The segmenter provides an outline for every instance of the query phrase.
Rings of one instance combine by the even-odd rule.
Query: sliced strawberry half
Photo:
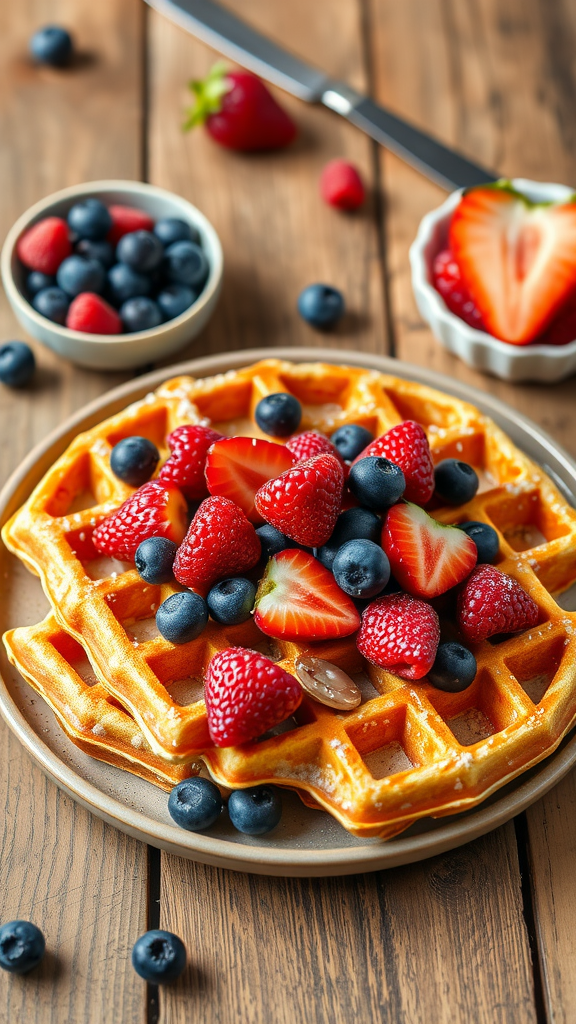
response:
[[[251,522],[262,523],[263,519],[256,509],[254,503],[254,497],[259,488],[270,480],[279,476],[294,465],[296,459],[285,446],[264,440],[239,436],[223,439],[216,442],[209,451],[206,462],[205,475],[209,492],[213,495],[227,497],[240,507]]]
[[[449,243],[461,271],[462,279],[481,314],[487,330],[496,337],[517,345],[524,345],[535,339],[551,322],[576,286],[576,201],[559,204],[534,204],[508,185],[475,187],[464,194],[452,217],[449,233]]]
[[[286,549],[270,559],[258,590],[255,605],[254,621],[264,633],[275,638],[291,640],[318,640],[333,639],[348,636],[360,627],[360,617],[352,599],[338,587],[332,574],[312,555],[299,549]]]
[[[457,528],[439,523],[418,506],[408,503],[392,506],[388,512],[382,536],[382,545],[389,559],[393,575],[404,590],[416,597],[432,598],[444,593],[464,580],[475,566],[477,559],[477,548],[469,536]]]

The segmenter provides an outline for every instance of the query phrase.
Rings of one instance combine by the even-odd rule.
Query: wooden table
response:
[[[12,1024],[236,1024],[369,1024],[527,1024],[576,1021],[576,783],[573,775],[521,817],[465,848],[413,867],[338,880],[285,880],[226,873],[149,850],[93,817],[47,782],[2,724],[0,919],[31,918],[46,931],[50,954],[29,978],[0,977],[0,1021]],[[20,0],[0,6],[0,235],[30,203],[65,185],[96,178],[143,178],[189,197],[211,218],[223,241],[227,268],[223,298],[211,325],[183,356],[259,346],[326,344],[389,354],[448,373],[492,392],[534,418],[576,455],[574,381],[550,387],[510,386],[475,374],[444,352],[419,318],[412,298],[407,253],[421,215],[441,201],[444,194],[335,116],[281,97],[300,125],[299,141],[287,152],[247,158],[218,149],[200,131],[185,136],[180,129],[188,79],[205,74],[215,54],[134,0]],[[506,174],[576,182],[576,6],[565,0],[342,0],[229,0],[230,5],[278,40],[461,148],[471,157]],[[78,407],[128,376],[81,371],[38,348],[39,373],[32,391],[0,394],[0,475],[4,479],[36,442]],[[182,982],[158,995],[138,979],[129,963],[135,936],[159,922],[184,937],[192,963]],[[368,207],[357,216],[343,216],[321,205],[317,179],[324,162],[335,156],[350,157],[360,166],[372,192]],[[342,287],[351,312],[334,337],[316,334],[295,314],[296,295],[313,279]],[[63,23],[74,31],[81,53],[74,67],[64,72],[32,67],[26,55],[29,33],[43,23]],[[5,301],[0,308],[0,338],[21,336]]]

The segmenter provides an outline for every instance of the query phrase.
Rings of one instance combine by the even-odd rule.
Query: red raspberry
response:
[[[152,231],[155,223],[152,217],[144,211],[133,207],[121,205],[113,205],[107,208],[112,218],[112,226],[107,236],[107,240],[113,245],[116,245],[120,238],[126,234],[139,230]]]
[[[538,607],[532,598],[515,579],[503,573],[491,565],[479,565],[472,572],[458,597],[457,610],[458,625],[465,639],[469,642],[480,642],[492,636],[504,633],[511,633],[534,627],[538,621]]]
[[[434,469],[430,449],[426,435],[422,427],[414,421],[407,420],[390,429],[387,433],[376,439],[367,446],[354,461],[370,456],[382,456],[401,468],[406,481],[405,500],[424,506],[431,498],[434,492]]]
[[[342,210],[354,210],[361,206],[365,198],[365,189],[358,170],[350,163],[343,159],[336,159],[329,162],[323,169],[320,180],[320,189],[321,195],[325,202]]]
[[[324,435],[314,431],[307,431],[294,436],[287,442],[285,446],[294,456],[299,464],[300,463],[320,454],[330,454],[336,457],[341,464],[346,476],[348,468],[337,449]]]
[[[122,322],[116,310],[97,294],[89,292],[81,293],[71,302],[66,319],[66,328],[91,334],[110,335],[122,333]]]
[[[397,593],[380,598],[370,604],[363,613],[361,626],[357,638],[357,645],[361,654],[371,662],[406,679],[420,679],[429,672],[434,662],[440,638],[439,620],[436,611],[426,602],[403,593]]]
[[[103,554],[125,561],[133,561],[137,548],[141,542],[152,537],[162,536],[180,544],[186,532],[187,508],[185,499],[177,488],[154,480],[143,485],[137,490],[122,504],[118,510],[103,520],[93,532],[93,542],[97,550]]]
[[[255,508],[267,522],[299,544],[312,547],[319,547],[326,543],[333,531],[341,506],[344,478],[344,473],[340,461],[330,454],[321,454],[301,463],[260,487],[255,496]]]
[[[54,275],[63,260],[72,253],[72,247],[69,235],[69,230],[66,221],[58,217],[47,217],[34,225],[25,232],[18,241],[16,249],[18,257],[25,266],[33,270],[49,275]]]
[[[211,739],[218,747],[227,747],[247,742],[256,738],[285,720],[297,709],[302,699],[302,689],[294,677],[262,654],[239,647],[231,647],[215,654],[209,663],[205,683],[205,700]]]
[[[159,478],[178,487],[189,500],[203,499],[209,493],[204,474],[207,453],[212,444],[221,439],[223,435],[207,427],[199,425],[182,425],[172,431],[167,440],[171,455],[160,471]]]
[[[177,552],[174,564],[174,575],[181,584],[203,593],[207,591],[214,582],[227,576],[240,574],[252,568],[258,561],[261,549],[260,541],[252,525],[241,510],[228,498],[212,496],[202,502],[191,523],[185,538]]]
[[[482,317],[462,279],[460,268],[451,250],[447,249],[442,251],[435,257],[433,265],[433,285],[441,295],[450,311],[459,317],[472,327],[482,331],[486,330]]]

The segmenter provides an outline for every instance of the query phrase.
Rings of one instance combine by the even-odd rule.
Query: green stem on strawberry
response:
[[[217,61],[204,79],[192,80],[188,83],[188,87],[194,96],[194,103],[187,111],[187,116],[182,129],[187,131],[204,124],[210,115],[218,113],[222,106],[222,98],[232,89],[232,84],[228,77],[228,70],[226,64],[222,61]]]

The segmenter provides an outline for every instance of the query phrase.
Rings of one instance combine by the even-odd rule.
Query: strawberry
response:
[[[109,231],[107,237],[107,241],[114,245],[126,234],[139,230],[153,231],[155,220],[147,213],[143,210],[128,206],[118,204],[109,206],[108,210],[112,219],[112,226]]]
[[[453,254],[449,249],[444,249],[436,256],[433,263],[433,285],[443,298],[448,309],[471,326],[479,330],[485,330],[482,315],[474,303],[467,288],[463,283],[460,268]]]
[[[288,440],[285,447],[292,453],[296,462],[300,463],[320,454],[327,453],[336,457],[341,464],[346,477],[348,468],[337,448],[323,435],[314,431],[307,431],[294,436]]]
[[[395,593],[375,600],[364,611],[357,641],[358,650],[368,661],[405,679],[415,680],[424,677],[431,669],[435,659],[440,637],[438,614],[430,605],[407,594]]]
[[[66,318],[66,328],[92,334],[109,335],[122,333],[122,322],[116,310],[97,294],[89,292],[84,292],[75,297],[70,304]]]
[[[159,478],[163,481],[171,483],[179,488],[188,500],[202,499],[207,496],[208,492],[204,473],[205,469],[207,452],[212,445],[224,436],[208,427],[197,425],[182,425],[174,429],[168,437],[167,441],[171,454],[159,473]]]
[[[430,500],[434,492],[434,469],[430,449],[426,435],[422,427],[414,421],[406,420],[392,428],[383,435],[371,442],[355,459],[353,464],[366,457],[373,456],[382,456],[395,464],[403,471],[406,482],[405,500],[424,505]]]
[[[461,271],[462,279],[479,311],[488,331],[496,337],[513,344],[523,345],[535,339],[554,318],[576,285],[576,201],[546,204],[534,204],[507,184],[471,188],[463,196],[453,215],[449,231],[449,244]]]
[[[24,265],[33,270],[49,275],[54,275],[63,260],[72,253],[72,245],[70,239],[68,225],[64,219],[55,216],[45,218],[35,224],[24,233],[17,242],[16,250],[19,258]]]
[[[298,543],[309,547],[318,547],[327,542],[334,528],[341,506],[344,478],[344,473],[340,462],[330,454],[321,454],[295,466],[262,486],[256,493],[255,504],[257,510],[267,522]]]
[[[219,495],[230,499],[243,510],[250,521],[261,524],[262,518],[255,508],[254,502],[255,494],[262,485],[291,468],[295,462],[292,454],[282,445],[264,440],[248,437],[241,436],[222,439],[214,444],[207,456],[205,474],[209,492],[214,495]]]
[[[137,548],[141,542],[151,537],[163,536],[180,545],[186,532],[187,508],[185,499],[177,488],[164,484],[156,479],[145,484],[128,497],[119,509],[103,520],[95,529],[92,536],[94,545],[100,553],[125,561],[133,561]]]
[[[224,147],[242,151],[270,150],[287,146],[296,136],[296,126],[289,116],[280,106],[262,81],[250,72],[242,70],[228,71],[223,63],[217,62],[204,80],[192,81],[189,86],[195,97],[194,105],[189,111],[184,128],[188,129],[203,123],[213,139]]]
[[[352,599],[339,588],[330,572],[312,555],[299,549],[286,549],[270,559],[258,589],[255,606],[254,621],[263,632],[278,639],[295,640],[319,640],[332,639],[348,636],[360,626],[360,617]]]
[[[359,173],[354,165],[343,159],[334,159],[324,166],[320,179],[320,193],[323,200],[328,204],[342,210],[354,210],[361,206],[365,198],[365,189]]]
[[[207,498],[201,503],[177,552],[174,564],[174,575],[181,584],[205,594],[212,584],[223,577],[241,574],[254,566],[260,557],[260,541],[253,527],[240,508],[227,498],[214,496]]]
[[[205,682],[205,699],[210,737],[216,746],[227,747],[249,742],[285,720],[297,709],[302,699],[302,688],[294,677],[262,654],[239,647],[230,647],[216,653],[209,662]]]
[[[387,515],[382,536],[382,546],[389,559],[393,575],[403,589],[417,597],[432,598],[444,593],[464,580],[475,566],[477,559],[477,548],[471,538],[457,527],[441,524],[416,505],[407,503],[392,506]]]
[[[539,617],[538,608],[531,596],[524,590],[516,580],[490,565],[483,564],[476,567],[470,576],[458,597],[457,610],[458,625],[465,639],[469,642],[480,642],[496,634],[518,632],[536,625]]]
[[[572,295],[568,301],[556,318],[542,335],[536,340],[540,344],[547,344],[560,346],[567,344],[576,339],[576,295]]]

